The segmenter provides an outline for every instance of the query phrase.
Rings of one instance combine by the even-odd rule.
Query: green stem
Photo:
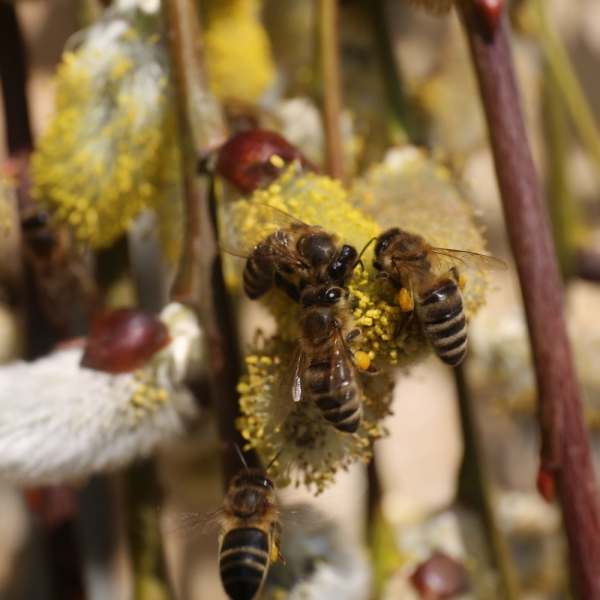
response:
[[[492,486],[488,473],[485,457],[472,411],[470,397],[462,366],[458,366],[454,371],[459,401],[459,406],[464,445],[464,453],[458,480],[458,498],[465,505],[476,510],[481,517],[485,533],[491,552],[493,562],[501,577],[503,596],[504,600],[518,600],[519,594],[514,572],[506,539],[497,527],[494,516]]]
[[[566,51],[560,39],[551,29],[546,13],[547,0],[531,0],[534,14],[537,22],[539,39],[545,54],[549,70],[557,86],[569,111],[569,114],[590,157],[596,166],[597,174],[600,180],[600,138],[597,125]]]
[[[167,0],[163,5],[163,12],[167,26],[167,35],[179,108],[185,111],[179,115],[185,120],[188,134],[191,138],[193,147],[199,160],[205,159],[212,151],[217,149],[227,140],[228,132],[220,105],[210,90],[205,65],[199,16],[196,3],[186,0]]]
[[[160,503],[160,493],[156,477],[154,461],[146,460],[131,467],[126,474],[127,509],[134,577],[134,600],[169,600],[172,596],[169,589],[162,549],[161,536],[156,513],[156,508]]]
[[[397,132],[397,142],[415,142],[417,137],[415,124],[409,110],[399,65],[396,59],[385,20],[384,7],[384,0],[364,0],[365,7],[370,17],[374,34],[374,38],[381,66],[389,106],[394,118],[394,128]]]
[[[567,170],[568,130],[564,105],[555,79],[546,72],[544,95],[544,130],[546,143],[545,147],[547,158],[547,170],[548,174],[547,191],[555,245],[562,274],[565,281],[575,275],[576,265],[576,236],[580,223],[580,216],[569,181]]]

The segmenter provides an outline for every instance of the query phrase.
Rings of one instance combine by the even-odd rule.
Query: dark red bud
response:
[[[167,328],[159,319],[134,308],[122,308],[104,312],[95,319],[81,362],[81,366],[96,370],[114,374],[131,372],[144,366],[150,357],[169,343],[170,339]]]
[[[540,467],[538,471],[536,483],[537,489],[539,493],[546,502],[551,503],[553,502],[555,494],[555,484],[554,477],[551,471],[544,468],[545,467]]]
[[[474,4],[477,11],[480,16],[484,21],[488,29],[489,33],[494,33],[499,27],[502,15],[503,7],[503,0],[474,0]]]
[[[305,171],[318,172],[318,168],[314,165],[295,147],[278,134],[270,131],[258,129],[253,129],[237,133],[224,144],[219,152],[216,168],[217,173],[238,187],[243,193],[247,194],[257,189],[264,188],[280,175],[286,165],[298,159]],[[271,161],[272,156],[278,156],[284,162],[283,167]]]
[[[411,575],[410,580],[414,587],[425,600],[443,600],[451,598],[466,591],[468,587],[467,575],[463,565],[442,553],[436,553],[419,565],[415,572]]]

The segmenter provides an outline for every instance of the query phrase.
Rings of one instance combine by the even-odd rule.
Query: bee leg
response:
[[[358,328],[356,328],[351,331],[348,334],[345,341],[349,342],[356,338],[357,337],[361,334],[361,330]]]
[[[455,283],[462,292],[466,284],[466,278],[458,271],[457,267],[453,266],[455,267],[450,268],[447,275],[451,280],[455,282]]]
[[[271,550],[270,558],[271,562],[276,562],[278,558],[283,564],[287,564],[285,560],[281,554],[280,549],[282,532],[282,528],[279,522],[273,522],[271,525],[271,532],[273,543]]]
[[[300,292],[297,286],[292,283],[285,278],[279,271],[275,271],[274,278],[276,286],[283,291],[294,301],[299,303],[300,299]]]
[[[408,329],[412,322],[414,315],[414,311],[409,313],[406,319],[404,319],[401,325],[397,326],[396,330],[393,337],[400,337],[404,338]]]

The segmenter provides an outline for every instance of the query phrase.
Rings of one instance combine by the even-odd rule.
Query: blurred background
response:
[[[339,38],[342,90],[341,132],[345,172],[349,179],[362,177],[372,164],[383,161],[389,149],[414,141],[428,151],[427,159],[450,170],[452,181],[484,229],[490,253],[508,263],[510,270],[491,277],[485,305],[469,323],[469,352],[462,371],[469,394],[470,415],[460,414],[455,373],[433,356],[397,373],[392,415],[383,422],[390,435],[375,442],[372,467],[357,463],[337,473],[335,484],[317,497],[303,488],[281,489],[282,505],[308,504],[317,512],[284,521],[284,540],[305,536],[307,543],[289,550],[296,581],[274,566],[264,595],[274,598],[521,598],[529,600],[569,599],[566,548],[558,505],[544,501],[537,489],[539,442],[535,414],[536,391],[518,282],[510,253],[487,135],[466,44],[456,13],[434,17],[413,4],[392,0],[378,3],[375,16],[366,2],[340,1]],[[178,439],[163,444],[133,475],[117,463],[108,473],[77,477],[55,486],[16,485],[13,476],[0,489],[0,597],[4,600],[171,598],[224,599],[217,564],[218,528],[199,536],[180,514],[204,514],[220,505],[223,497],[217,427],[202,378],[194,388],[199,413]],[[597,122],[600,117],[600,5],[592,0],[550,0],[542,4],[526,0],[506,3],[513,34],[513,50],[532,149],[547,190],[564,281],[568,324],[596,456],[600,461],[600,324],[596,317],[600,299],[600,236],[598,131],[585,137],[568,94],[584,101]],[[208,1],[199,3],[212,90],[225,109],[231,131],[257,125],[277,130],[318,166],[326,163],[316,44],[316,3],[310,0]],[[7,40],[8,20],[16,15],[26,58],[26,90],[33,140],[42,137],[55,115],[56,73],[65,45],[76,50],[81,30],[100,18],[105,6],[90,0],[21,0],[0,6],[0,36]],[[95,272],[108,306],[139,305],[154,313],[162,308],[174,270],[153,239],[147,245],[147,261],[123,260],[120,235],[95,257],[87,244],[76,250],[87,272]],[[0,362],[39,358],[63,338],[82,335],[81,304],[63,322],[25,328],[26,315],[13,289],[12,257],[4,255],[0,283]],[[468,503],[458,475],[463,472],[464,427],[471,417],[488,504]],[[242,298],[239,308],[242,348],[251,343],[256,327],[273,328],[264,309]],[[330,558],[333,567],[354,572],[358,578],[351,591],[325,585],[314,576]],[[392,51],[405,115],[400,123],[389,106],[390,68],[381,45]],[[19,153],[8,148],[5,113],[0,115],[0,159],[7,177],[19,172]],[[133,487],[146,493],[149,525],[140,533],[130,513]],[[16,70],[15,48],[0,41],[0,59]],[[156,576],[145,588],[135,580],[145,559]],[[7,374],[1,406],[20,402]],[[575,78],[577,90],[559,84],[565,68]],[[567,67],[552,53],[556,40],[568,59]],[[428,568],[444,582],[440,591],[429,580]],[[547,32],[535,23],[538,9],[545,13]],[[8,416],[0,426],[0,433],[10,431]],[[150,16],[155,7],[139,4]],[[512,593],[505,591],[507,570]],[[381,26],[387,28],[387,40],[381,39]],[[142,226],[141,243],[149,239]],[[433,559],[443,555],[451,565]],[[225,186],[225,194],[240,195]]]

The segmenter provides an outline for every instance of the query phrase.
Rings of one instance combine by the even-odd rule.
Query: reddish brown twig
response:
[[[515,256],[527,318],[537,377],[542,445],[541,468],[554,475],[564,517],[564,522],[569,544],[574,587],[580,599],[600,599],[600,517],[592,457],[565,325],[560,279],[545,202],[526,136],[509,43],[506,19],[502,18],[494,27],[481,13],[481,8],[470,0],[458,0],[457,5],[465,25],[486,114],[498,181],[502,197],[510,242]]]

